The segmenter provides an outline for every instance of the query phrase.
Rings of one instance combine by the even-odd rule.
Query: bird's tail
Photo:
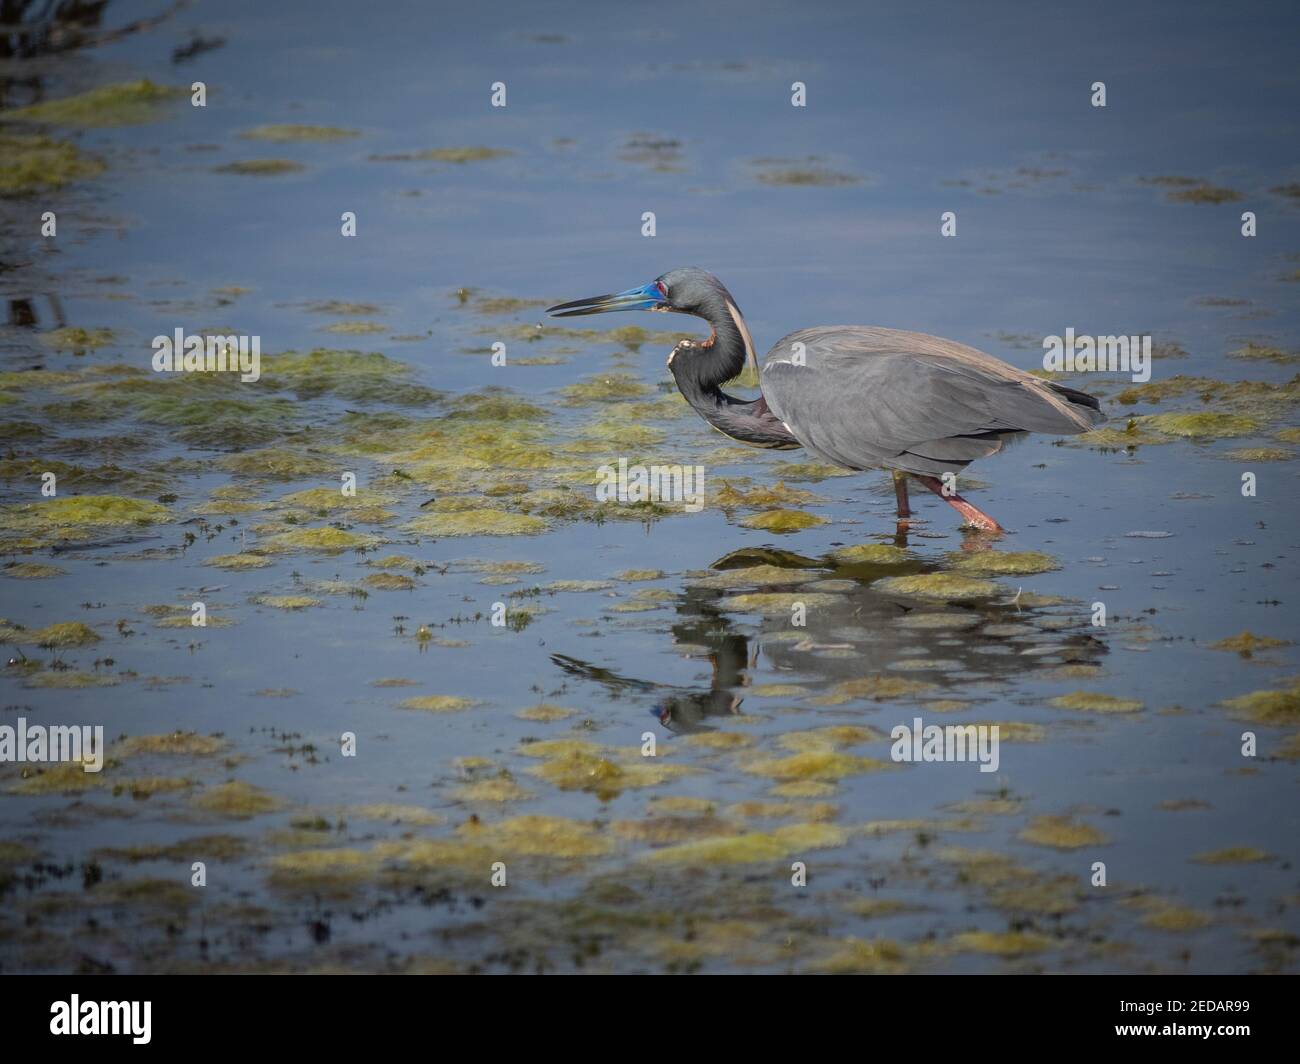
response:
[[[1087,431],[1105,421],[1107,417],[1102,413],[1100,402],[1095,396],[1060,384],[1051,383],[1050,387],[1071,404],[1071,412],[1079,423],[1081,431]]]

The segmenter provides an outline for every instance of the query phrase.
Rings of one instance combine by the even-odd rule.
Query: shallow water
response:
[[[1273,8],[1172,5],[1029,22],[1009,8],[930,19],[890,5],[876,12],[660,6],[652,24],[598,9],[575,25],[568,5],[429,8],[236,4],[192,8],[118,42],[0,66],[7,109],[30,103],[33,72],[49,100],[118,82],[208,83],[208,107],[163,102],[139,125],[4,125],[70,142],[105,169],[59,189],[3,198],[3,376],[4,722],[103,724],[113,746],[102,774],[0,765],[0,962],[4,970],[1295,971],[1300,937],[1297,832],[1296,379],[1300,229],[1295,144],[1294,16]],[[803,455],[731,447],[676,399],[663,360],[687,318],[543,319],[548,302],[633,286],[688,262],[709,267],[736,295],[761,350],[797,326],[845,320],[938,333],[1037,369],[1045,334],[1150,333],[1162,350],[1145,393],[1118,374],[1070,378],[1103,398],[1109,435],[1027,441],[975,467],[961,488],[1013,532],[990,546],[930,497],[902,543],[884,474],[822,477]],[[596,467],[619,459],[704,466],[710,502],[701,513],[595,502]],[[262,381],[152,374],[150,340],[179,328],[261,336]],[[889,730],[918,716],[927,724],[1001,723],[1000,765],[891,763]],[[43,471],[57,470],[60,501],[93,494],[156,503],[149,525],[50,521]],[[784,535],[742,524],[777,502],[744,495],[782,482],[785,502],[825,522]],[[994,582],[958,601],[920,599],[890,579],[935,573]],[[357,135],[287,143],[240,136],[264,124],[336,125]],[[1185,437],[1146,416],[1206,410],[1237,435]],[[988,548],[1046,555],[1003,575],[967,571]],[[258,177],[217,168],[252,159],[286,159],[302,169]],[[488,158],[372,159],[467,146],[506,152]],[[1205,185],[1240,195],[1216,205],[1168,198]],[[155,13],[148,5],[109,4],[107,27]],[[42,646],[35,630],[71,622],[70,647]],[[1206,379],[1152,404],[1152,390],[1179,375]],[[173,64],[194,33],[226,44]],[[1245,630],[1283,645],[1213,649]],[[33,241],[42,210],[57,212],[58,237]],[[898,547],[857,560],[838,551],[864,543]],[[56,329],[110,330],[96,347]],[[809,84],[809,107],[788,106],[793,80]],[[1240,211],[1258,212],[1259,236],[1240,236]],[[943,210],[958,213],[957,238],[938,236]],[[1096,79],[1108,82],[1107,108],[1087,105]],[[1125,701],[1053,702],[1080,690]],[[507,82],[508,107],[488,106],[495,80]],[[357,237],[339,235],[341,212],[357,212]],[[656,212],[657,236],[640,236],[642,211]],[[1230,357],[1253,341],[1274,358]]]

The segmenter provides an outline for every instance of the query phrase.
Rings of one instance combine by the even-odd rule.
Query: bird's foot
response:
[[[966,524],[980,532],[1001,533],[1005,531],[994,518],[982,511],[948,488],[936,478],[928,476],[918,476],[917,479],[926,487],[941,498],[961,514]]]
[[[963,515],[965,521],[962,527],[981,533],[1000,534],[1005,532],[1004,528],[998,524],[995,519],[967,503],[953,506]]]

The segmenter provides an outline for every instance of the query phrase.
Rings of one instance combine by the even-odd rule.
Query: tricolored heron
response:
[[[719,279],[699,267],[673,269],[641,288],[554,305],[547,312],[558,317],[636,310],[686,313],[706,320],[712,330],[708,340],[681,340],[669,356],[668,365],[684,398],[713,428],[738,441],[762,447],[784,449],[802,447],[823,460],[850,470],[892,469],[900,519],[910,516],[906,479],[911,476],[949,503],[975,528],[1001,532],[997,522],[950,489],[939,477],[960,472],[973,460],[998,453],[1009,441],[1030,432],[1070,435],[1085,432],[1104,420],[1096,397],[1033,376],[976,349],[936,336],[869,326],[820,326],[796,331],[779,340],[767,355],[760,377],[761,396],[749,402],[724,393],[720,386],[738,376],[746,364],[758,370],[752,338],[734,299]]]

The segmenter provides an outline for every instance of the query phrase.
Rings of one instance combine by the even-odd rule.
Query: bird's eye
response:
[[[668,292],[665,284],[661,281],[655,282],[658,291],[665,300],[668,298]]]

